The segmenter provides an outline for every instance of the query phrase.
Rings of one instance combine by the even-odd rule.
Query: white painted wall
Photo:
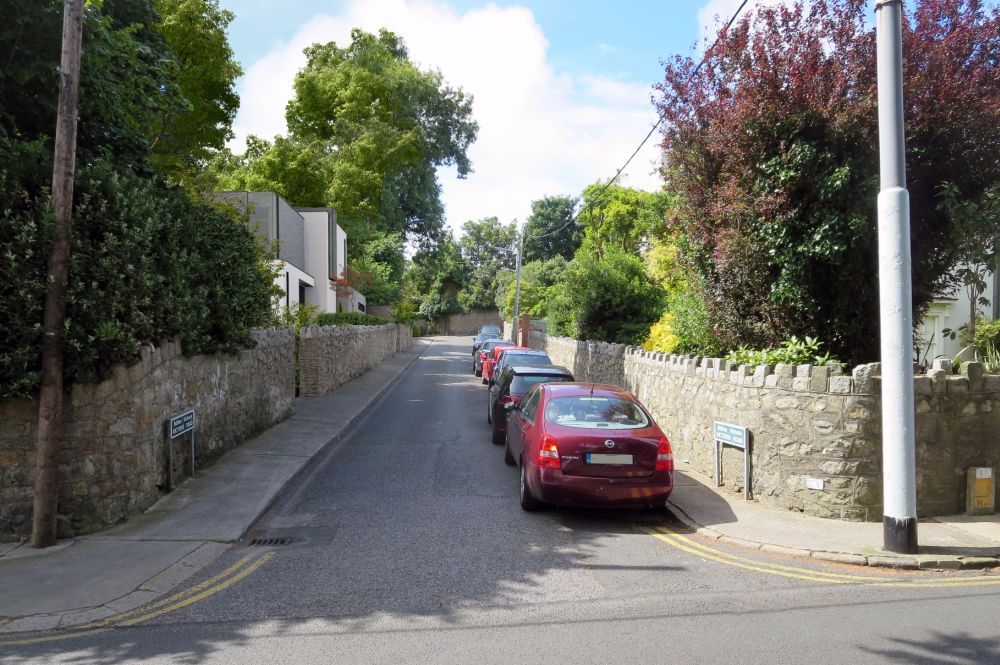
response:
[[[299,287],[302,282],[306,287],[306,304],[309,304],[310,294],[315,284],[314,278],[309,274],[282,260],[277,260],[273,262],[281,267],[275,282],[282,294],[277,304],[279,311],[285,307],[291,307],[299,302]]]
[[[970,313],[970,299],[965,287],[960,287],[946,296],[934,300],[927,314],[918,327],[915,341],[920,349],[921,361],[929,345],[928,362],[936,357],[953,358],[963,347],[960,333],[953,339],[946,338],[943,331],[947,329],[956,330],[968,324]],[[986,279],[987,289],[980,295],[990,302],[989,306],[977,305],[979,313],[988,319],[996,318],[997,305],[996,300],[997,292],[995,275]]]
[[[337,298],[335,290],[329,282],[329,261],[328,257],[329,237],[329,213],[325,211],[309,211],[299,210],[305,222],[305,249],[306,269],[316,280],[315,286],[307,292],[308,296],[307,303],[319,307],[322,312],[337,312]],[[341,230],[338,225],[336,229]]]

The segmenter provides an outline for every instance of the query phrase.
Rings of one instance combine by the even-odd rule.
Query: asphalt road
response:
[[[1000,663],[1000,586],[981,574],[891,573],[725,549],[685,533],[667,512],[608,512],[560,509],[528,515],[517,506],[517,472],[502,463],[502,448],[491,446],[486,417],[486,390],[472,374],[467,337],[437,340],[407,371],[374,411],[266,514],[249,535],[258,538],[292,538],[291,544],[263,547],[240,542],[199,578],[209,582],[187,593],[196,600],[133,625],[32,644],[0,646],[1,662],[66,663],[626,663]],[[209,586],[250,555],[260,564],[219,589]]]

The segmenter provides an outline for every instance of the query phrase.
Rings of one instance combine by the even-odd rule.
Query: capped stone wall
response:
[[[749,427],[753,442],[751,479],[754,498],[765,504],[825,517],[855,520],[881,520],[882,502],[880,365],[861,365],[849,373],[841,366],[785,365],[735,366],[722,359],[681,356],[651,352],[636,347],[555,337],[533,332],[530,345],[547,351],[554,363],[571,368],[577,379],[625,386],[648,407],[672,443],[679,470],[689,466],[707,475],[714,475],[713,423],[717,420]],[[915,378],[918,491],[918,514],[923,517],[964,512],[965,502],[965,474],[968,466],[1000,466],[1000,375],[984,375],[980,363],[966,363],[956,375],[947,361],[936,361],[932,370]],[[743,492],[743,461],[741,451],[726,448],[723,455],[724,477],[729,490]],[[822,489],[807,488],[806,480],[822,484]]]

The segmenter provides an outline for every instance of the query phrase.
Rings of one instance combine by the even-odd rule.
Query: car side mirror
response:
[[[509,402],[504,404],[504,410],[509,413],[517,409],[518,405],[512,402]]]

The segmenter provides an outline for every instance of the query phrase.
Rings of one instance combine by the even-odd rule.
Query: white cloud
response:
[[[602,43],[598,45],[598,50],[601,54],[605,54],[605,55],[613,53],[618,50],[616,46],[610,44]]]
[[[741,4],[742,0],[708,0],[698,11],[697,18],[701,39],[699,46],[704,49],[713,41],[721,27],[727,23]],[[795,0],[750,0],[741,12],[740,17],[752,14],[759,6],[792,5]]]
[[[330,41],[347,45],[351,27],[374,31],[383,26],[403,36],[412,58],[420,67],[440,69],[448,84],[461,87],[474,96],[474,115],[481,129],[469,153],[475,171],[465,180],[458,180],[451,168],[439,172],[449,226],[457,228],[468,219],[496,216],[505,221],[527,218],[532,200],[551,194],[578,194],[587,183],[612,176],[656,120],[648,86],[596,76],[576,77],[555,71],[547,57],[548,42],[529,9],[491,5],[459,14],[443,3],[432,0],[353,0],[337,16],[315,15],[288,42],[250,65],[241,88],[242,107],[234,125],[236,138],[231,147],[241,151],[246,134],[252,133],[268,137],[285,131],[284,108],[292,93],[292,78],[305,61],[301,50],[312,43]],[[660,186],[654,167],[659,154],[655,135],[626,170],[626,184],[648,190]]]

